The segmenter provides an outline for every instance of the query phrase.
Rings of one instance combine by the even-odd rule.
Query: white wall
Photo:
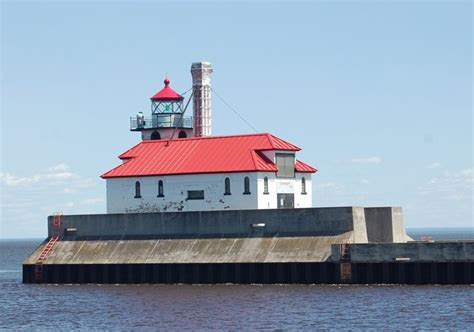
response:
[[[107,193],[107,213],[140,212],[149,212],[211,210],[238,209],[257,209],[257,172],[248,173],[229,173],[178,175],[157,177],[156,176],[144,177],[111,178],[106,179]],[[205,200],[187,200],[187,190],[205,190]],[[224,195],[224,180],[227,176],[231,180],[231,195]],[[244,195],[244,176],[250,177],[250,195]],[[141,181],[141,198],[135,198],[135,181]],[[158,197],[158,180],[164,181],[164,197]]]
[[[303,208],[312,207],[312,188],[311,173],[295,173],[295,179],[281,178],[277,178],[275,173],[268,173],[260,172],[258,175],[258,209],[266,209],[268,208],[273,209],[277,208],[277,193],[294,193],[295,204],[294,208]],[[263,194],[264,190],[264,179],[265,175],[269,180],[269,194]],[[302,187],[301,180],[304,176],[306,180],[306,195],[302,194]]]
[[[312,207],[312,182],[311,178],[312,174],[310,173],[295,173],[295,192],[294,190],[295,196],[295,208],[305,208]],[[301,179],[304,177],[306,181],[306,195],[302,194],[302,183]]]
[[[170,139],[174,131],[174,134],[173,139],[177,139],[180,132],[180,131],[184,131],[187,135],[187,139],[193,137],[193,130],[188,128],[184,129],[179,128],[175,130],[175,128],[160,128],[158,129],[154,129],[144,130],[141,132],[142,140],[150,140],[151,135],[154,131],[158,131],[160,135],[162,140],[165,139]]]
[[[310,173],[295,173],[295,179],[282,179],[276,178],[276,174],[271,172],[250,172],[246,173],[227,173],[162,176],[115,178],[106,179],[107,193],[107,213],[158,212],[211,210],[240,209],[277,209],[277,196],[278,188],[282,191],[293,192],[295,196],[295,208],[312,207],[312,185]],[[187,190],[205,190],[205,200],[187,200]],[[244,176],[250,177],[250,195],[244,195]],[[225,195],[224,179],[229,176],[231,184],[231,195]],[[164,197],[158,197],[158,180],[164,181]],[[135,181],[140,181],[141,187],[141,198],[135,198]],[[268,177],[269,194],[264,194],[264,176]],[[302,195],[301,178],[306,178],[306,195]]]
[[[257,182],[258,190],[258,209],[273,209],[277,208],[276,182],[276,174],[273,172],[258,172],[258,184]],[[268,194],[264,194],[264,177],[268,177]]]

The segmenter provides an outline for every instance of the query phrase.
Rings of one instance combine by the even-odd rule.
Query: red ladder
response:
[[[352,271],[350,245],[350,240],[344,240],[340,245],[340,260],[341,282],[344,283],[351,283],[352,275]]]
[[[62,212],[55,212],[53,216],[53,229],[51,237],[41,252],[36,261],[35,268],[35,278],[36,282],[41,282],[43,279],[43,264],[47,257],[54,247],[57,242],[59,241],[61,224]]]
[[[341,261],[348,262],[350,262],[351,258],[350,247],[350,240],[346,240],[340,245],[341,247]]]

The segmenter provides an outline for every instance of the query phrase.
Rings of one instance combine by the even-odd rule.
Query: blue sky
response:
[[[1,1],[1,208],[0,237],[45,237],[46,217],[57,209],[67,213],[105,213],[105,181],[98,176],[118,164],[118,155],[139,141],[139,134],[129,132],[129,116],[149,110],[149,97],[161,87],[166,74],[174,87],[181,92],[191,88],[190,64],[196,61],[210,61],[214,67],[213,88],[259,131],[270,132],[302,147],[301,158],[321,170],[313,177],[314,206],[370,206],[393,205],[404,207],[406,227],[473,226],[472,11],[471,1],[407,1],[301,2],[128,2],[97,1],[60,3],[52,1],[32,2]],[[253,132],[214,96],[213,101],[213,134],[224,134]]]

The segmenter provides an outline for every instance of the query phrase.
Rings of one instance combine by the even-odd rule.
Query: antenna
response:
[[[225,101],[223,97],[221,97],[212,87],[211,89],[212,91],[225,105],[235,114],[252,129],[257,133],[259,132],[254,126],[241,115],[227,102]]]

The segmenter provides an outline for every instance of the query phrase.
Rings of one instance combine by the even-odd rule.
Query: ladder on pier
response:
[[[36,261],[35,268],[35,282],[42,282],[43,278],[43,264],[46,259],[60,238],[60,230],[61,226],[62,212],[55,212],[53,216],[52,233],[51,237],[41,252]]]
[[[350,240],[347,240],[342,243],[341,244],[341,262],[350,262],[351,260],[350,244]]]
[[[351,266],[351,257],[350,244],[350,240],[346,240],[340,244],[340,254],[341,282],[344,283],[350,283],[352,279]]]

